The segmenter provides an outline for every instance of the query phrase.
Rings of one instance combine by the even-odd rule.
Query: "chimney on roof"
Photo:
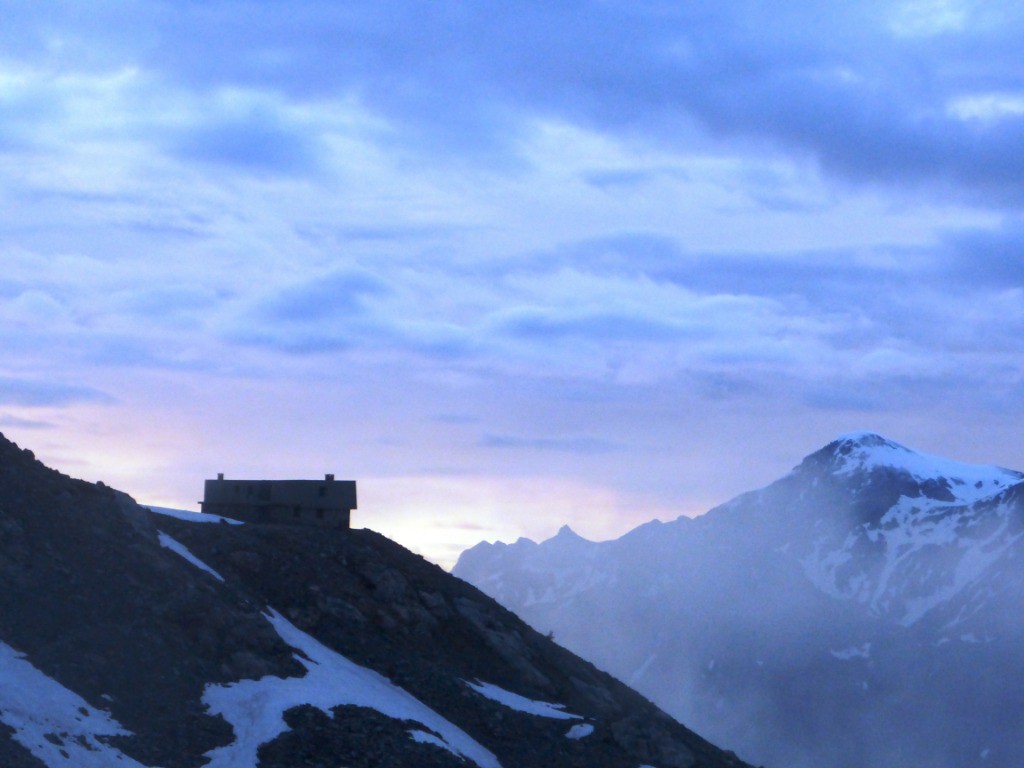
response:
[[[335,479],[335,475],[333,474],[325,474],[325,481],[329,482],[333,482]]]
[[[218,473],[217,478],[217,480],[224,480],[224,473]]]

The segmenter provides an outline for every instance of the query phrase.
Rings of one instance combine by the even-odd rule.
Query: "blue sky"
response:
[[[871,428],[912,446],[966,460],[1024,467],[1019,441],[1024,421],[1024,10],[1015,3],[942,0],[849,3],[651,2],[502,3],[332,2],[0,2],[0,430],[67,472],[124,488],[142,501],[192,507],[207,476],[316,476],[326,471],[361,481],[357,519],[442,562],[482,538],[547,537],[566,521],[593,539],[614,536],[647,519],[696,513],[776,477],[840,432]]]

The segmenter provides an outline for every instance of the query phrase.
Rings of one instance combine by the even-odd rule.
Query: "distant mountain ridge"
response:
[[[155,514],[114,489],[63,476],[0,436],[0,764],[4,768],[339,768],[513,768],[517,766],[621,768],[743,768],[741,760],[698,737],[613,678],[543,637],[482,593],[372,531],[226,523],[213,516]]]
[[[1024,667],[1019,649],[1024,641],[1024,473],[998,467],[964,464],[917,452],[872,432],[845,434],[805,458],[791,473],[762,489],[744,494],[698,518],[645,524],[614,541],[590,543],[565,528],[545,543],[481,544],[463,553],[454,571],[578,653],[618,675],[672,713],[761,763],[822,768],[922,765],[956,768],[1024,765]]]

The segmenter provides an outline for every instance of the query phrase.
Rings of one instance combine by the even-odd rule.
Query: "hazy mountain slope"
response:
[[[545,543],[481,544],[463,554],[455,571],[569,647],[606,668],[712,738],[727,741],[753,760],[808,766],[1024,765],[1020,739],[1023,666],[1016,651],[1024,637],[1019,615],[1024,593],[1022,554],[1024,475],[1000,468],[966,465],[914,452],[876,435],[860,433],[845,436],[806,458],[793,472],[762,490],[745,494],[697,519],[645,525],[614,541],[591,544],[566,529]]]
[[[742,764],[679,725],[623,685],[544,638],[475,589],[371,531],[341,531],[186,521],[144,510],[122,493],[62,476],[0,437],[0,696],[0,764],[7,768],[141,766],[233,768],[311,766],[621,766],[737,766]]]

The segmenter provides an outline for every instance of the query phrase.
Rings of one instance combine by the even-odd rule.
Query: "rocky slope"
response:
[[[369,530],[336,531],[187,520],[151,512],[117,491],[70,478],[43,466],[25,451],[0,437],[0,754],[3,768],[139,766],[237,768],[453,766],[635,766],[724,768],[744,764],[693,734],[628,688],[542,636],[479,591]]]
[[[746,757],[772,765],[842,768],[865,766],[1014,766],[1023,765],[1024,664],[1018,651],[1024,638],[1020,613],[1024,591],[1024,474],[995,467],[966,465],[912,451],[878,435],[861,433],[843,436],[806,458],[787,476],[761,490],[745,494],[699,518],[644,525],[616,541],[593,544],[565,529],[546,543],[482,544],[464,553],[454,570],[544,631],[553,630],[561,643],[609,670],[706,735],[734,746]]]

